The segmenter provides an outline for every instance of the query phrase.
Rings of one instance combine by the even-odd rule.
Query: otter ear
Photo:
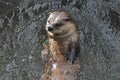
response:
[[[50,11],[49,14],[53,14],[54,11]]]
[[[52,14],[52,12],[49,12],[49,14]]]

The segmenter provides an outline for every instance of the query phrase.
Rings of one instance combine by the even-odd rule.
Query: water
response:
[[[39,80],[39,79],[42,74],[44,66],[40,56],[40,51],[43,49],[42,44],[45,40],[45,37],[46,33],[44,27],[45,27],[46,19],[48,16],[48,11],[51,10],[58,8],[64,8],[70,11],[73,16],[79,28],[80,37],[81,55],[81,66],[79,76],[79,80],[119,80],[120,78],[120,24],[120,0],[66,0],[33,0],[1,0],[0,3],[0,80]]]

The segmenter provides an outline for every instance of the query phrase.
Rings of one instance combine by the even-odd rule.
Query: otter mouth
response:
[[[61,38],[59,39],[65,38],[71,35],[69,32],[56,32],[58,33],[54,33],[54,37],[57,38]]]

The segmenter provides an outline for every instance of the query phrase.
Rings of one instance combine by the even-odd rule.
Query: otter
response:
[[[76,25],[72,18],[71,18],[70,14],[63,10],[55,10],[57,11],[50,12],[50,14],[47,20],[46,26],[46,30],[48,35],[48,41],[49,49],[51,56],[54,53],[55,49],[55,47],[59,47],[58,48],[62,55],[64,55],[65,58],[68,62],[73,63],[74,63],[77,56],[78,56],[77,53],[78,55],[80,51],[78,50],[80,50],[79,47],[79,36]],[[46,55],[46,53],[43,54]]]
[[[44,74],[42,76],[41,80],[72,80],[76,80],[76,72],[78,72],[79,68],[78,63],[79,65],[79,55],[80,51],[79,46],[79,35],[77,29],[77,27],[75,23],[69,13],[64,10],[55,10],[57,11],[50,12],[50,14],[47,20],[45,29],[46,29],[48,37],[48,41],[42,46],[44,46],[44,50],[41,51],[43,60],[46,61]]]

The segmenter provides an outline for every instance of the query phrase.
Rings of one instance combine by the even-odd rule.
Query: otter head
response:
[[[49,36],[54,37],[61,37],[59,38],[64,37],[65,37],[69,35],[69,34],[73,34],[71,33],[76,29],[75,25],[71,19],[70,15],[66,12],[64,11],[53,11],[55,12],[51,12],[47,20],[46,27],[46,31],[47,31]]]

